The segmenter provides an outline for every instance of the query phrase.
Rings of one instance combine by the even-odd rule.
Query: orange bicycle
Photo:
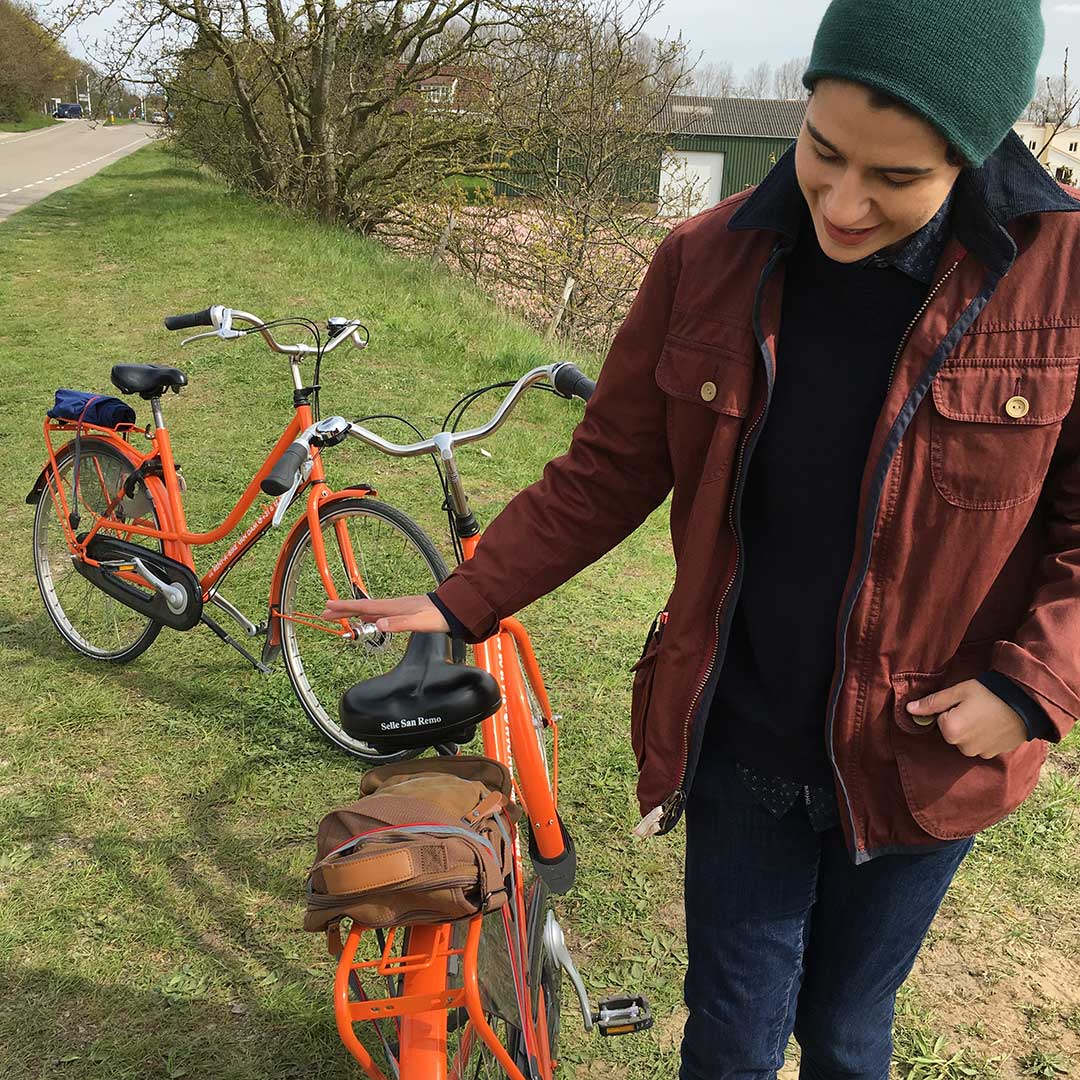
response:
[[[319,619],[328,599],[391,596],[433,588],[447,575],[446,563],[422,529],[402,512],[373,498],[374,490],[365,484],[334,491],[326,482],[322,452],[347,437],[347,423],[340,416],[319,421],[319,365],[324,356],[346,341],[361,349],[368,341],[361,322],[332,317],[322,328],[307,320],[288,319],[267,323],[248,313],[216,305],[199,313],[166,318],[168,330],[212,326],[182,343],[213,336],[226,341],[258,332],[274,352],[287,356],[293,387],[293,417],[223,523],[208,532],[189,531],[182,498],[185,486],[162,414],[161,397],[188,384],[185,372],[169,366],[120,364],[112,367],[111,380],[123,394],[136,394],[150,403],[154,424],[145,428],[128,423],[108,428],[83,421],[46,419],[43,432],[49,457],[26,501],[34,505],[33,552],[36,577],[47,612],[66,642],[81,655],[98,661],[125,662],[141,654],[166,626],[183,632],[204,624],[263,673],[281,653],[297,699],[316,728],[335,746],[367,761],[382,762],[411,756],[408,752],[386,755],[348,734],[338,722],[338,700],[360,673],[371,677],[395,665],[405,645],[373,630],[357,631],[345,620],[329,624]],[[271,580],[267,619],[257,625],[220,592],[228,572],[299,503],[305,508],[284,538]],[[263,492],[271,497],[212,567],[198,574],[193,549],[229,537]],[[259,659],[209,615],[211,605],[233,618],[248,639],[265,638]],[[281,325],[299,325],[312,334],[316,344],[279,344],[270,331]],[[314,359],[313,379],[305,384],[300,364]],[[53,445],[55,436],[74,436],[62,445]]]
[[[447,662],[446,635],[412,634],[405,657],[393,671],[353,687],[339,705],[342,725],[355,738],[389,747],[397,744],[385,733],[414,730],[419,720],[432,725],[421,738],[438,745],[440,724],[453,725],[452,715],[480,680],[499,689],[485,700],[500,701],[482,723],[483,754],[508,766],[528,833],[527,860],[514,834],[510,902],[495,912],[452,923],[397,926],[386,932],[353,924],[343,943],[335,928],[331,936],[332,952],[340,951],[334,993],[337,1027],[343,1042],[371,1080],[553,1080],[557,1066],[563,972],[574,986],[585,1028],[610,1035],[640,1031],[653,1023],[646,999],[629,994],[603,1001],[593,1010],[548,897],[570,889],[577,869],[574,845],[558,813],[558,726],[528,634],[519,620],[506,617],[495,635],[475,647],[476,669]],[[489,423],[458,433],[459,413],[452,429],[411,445],[391,444],[356,423],[347,432],[388,455],[413,456],[437,451],[447,468],[458,556],[469,559],[480,541],[480,527],[471,512],[455,459],[454,447],[486,438],[500,425],[524,391],[534,386],[587,400],[595,385],[570,363],[536,368],[515,382]],[[370,1024],[370,1049],[357,1034],[359,1024]],[[484,391],[512,385],[504,382],[464,397],[465,407]],[[401,717],[400,701],[407,699],[417,716]]]

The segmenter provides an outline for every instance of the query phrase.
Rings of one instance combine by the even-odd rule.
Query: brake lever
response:
[[[224,326],[218,329],[202,332],[184,339],[180,343],[181,348],[197,340],[210,337],[215,337],[225,340],[229,340],[239,338],[246,335],[243,331],[235,330],[230,327]]]

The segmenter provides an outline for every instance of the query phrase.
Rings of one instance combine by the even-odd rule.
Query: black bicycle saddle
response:
[[[450,639],[445,633],[413,633],[400,663],[387,673],[355,685],[344,694],[339,705],[339,717],[345,731],[353,737],[369,743],[381,752],[420,748],[449,742],[466,743],[474,736],[476,724],[496,712],[501,704],[500,688],[490,673],[479,668],[448,662]]]
[[[111,371],[111,381],[124,394],[138,393],[145,399],[162,396],[170,387],[178,394],[180,387],[187,385],[187,378],[185,372],[173,367],[156,365],[134,364],[115,364]]]

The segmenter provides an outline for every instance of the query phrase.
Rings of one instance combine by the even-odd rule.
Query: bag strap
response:
[[[344,860],[332,861],[320,866],[327,892],[340,897],[386,888],[414,877],[416,873],[411,850],[404,846],[393,851],[363,856],[354,856]]]
[[[73,466],[72,507],[69,513],[69,524],[73,531],[78,528],[81,518],[78,508],[79,504],[79,479],[81,460],[81,438],[83,421],[87,411],[95,401],[100,399],[103,395],[91,395],[86,402],[80,414],[76,424],[74,458]]]
[[[467,827],[474,828],[484,819],[497,813],[507,805],[508,799],[506,795],[500,791],[493,791],[478,803],[476,807],[460,819]]]

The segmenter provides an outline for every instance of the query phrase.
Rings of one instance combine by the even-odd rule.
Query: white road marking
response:
[[[39,131],[36,131],[29,134],[21,135],[15,138],[7,139],[2,140],[4,146],[9,145],[32,138],[49,133],[55,133],[55,129],[61,125],[51,125]]]
[[[54,180],[58,177],[96,163],[131,147],[149,141],[149,137],[145,136],[133,141],[95,158],[82,163],[53,176],[27,183],[21,187],[15,188],[6,193],[0,194],[0,198],[15,194],[22,190]]]

